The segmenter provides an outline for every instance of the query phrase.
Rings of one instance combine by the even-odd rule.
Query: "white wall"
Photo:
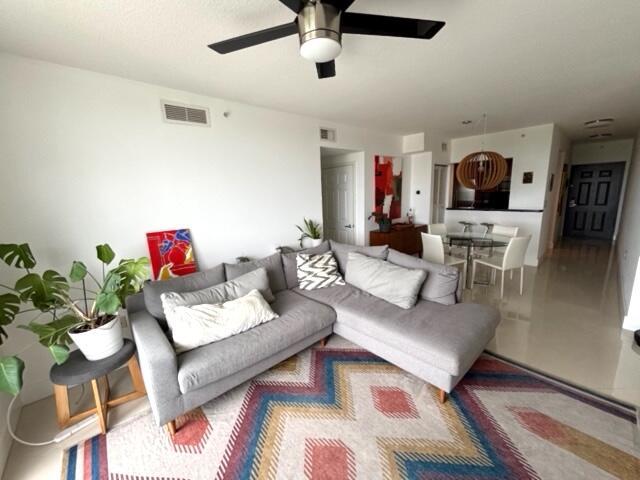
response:
[[[640,330],[640,212],[640,130],[635,140],[635,146],[630,164],[628,179],[624,201],[624,207],[620,219],[620,226],[617,241],[620,286],[625,310],[625,316],[623,327],[630,330]]]
[[[407,189],[409,193],[408,202],[408,207],[403,207],[405,212],[410,208],[414,209],[415,223],[420,224],[430,224],[432,204],[433,174],[433,158],[431,152],[422,152],[405,156],[405,165],[409,168],[405,168],[405,172],[409,174]]]
[[[543,209],[545,197],[554,127],[553,123],[544,125],[483,135],[453,139],[451,141],[451,162],[456,163],[460,161],[468,154],[481,150],[484,140],[484,149],[498,152],[506,158],[513,158],[511,189],[509,204],[509,209]],[[533,184],[522,184],[523,172],[534,171]]]
[[[538,251],[538,258],[543,258],[547,250],[552,249],[554,245],[558,214],[558,203],[560,199],[561,189],[561,181],[563,166],[571,148],[570,139],[556,126],[554,125],[548,172],[547,175],[544,205],[545,206],[541,221],[541,227]],[[553,189],[549,190],[552,174],[554,176]]]
[[[573,145],[571,157],[571,162],[573,165],[622,162],[627,163],[631,157],[633,151],[634,139],[629,139],[613,140],[585,143],[577,143]]]
[[[363,176],[356,181],[364,183],[364,203],[358,202],[356,209],[356,224],[363,226],[361,234],[357,236],[358,243],[369,245],[369,232],[378,228],[374,221],[367,219],[374,208],[374,155],[401,156],[402,152],[402,137],[398,135],[387,134],[380,132],[376,132],[333,122],[324,121],[319,123],[324,127],[337,129],[337,137],[336,142],[321,141],[320,145],[325,147],[364,152],[364,167]],[[403,213],[407,213],[403,204]],[[405,171],[403,164],[403,176]]]
[[[543,210],[558,187],[554,186],[554,192],[548,191],[550,174],[555,171],[560,149],[568,147],[568,141],[559,129],[552,124],[543,125],[476,136],[452,139],[450,143],[450,163],[457,163],[467,155],[481,149],[498,152],[506,158],[513,158],[511,187],[509,203],[509,209]],[[447,210],[445,220],[449,228],[459,229],[458,221],[488,222],[519,226],[522,232],[533,235],[527,251],[526,260],[527,265],[537,265],[545,252],[552,219],[548,212],[499,212],[461,211]],[[533,172],[533,183],[525,185],[522,181],[524,172]]]
[[[203,269],[224,261],[234,261],[238,255],[263,256],[272,253],[277,245],[294,244],[298,235],[295,226],[304,217],[322,219],[319,126],[333,126],[330,122],[289,114],[0,53],[0,157],[4,174],[0,178],[0,242],[30,242],[41,268],[55,268],[65,273],[73,259],[83,259],[96,268],[94,245],[108,241],[118,253],[128,256],[147,255],[145,232],[178,227],[191,228],[198,265]],[[371,227],[364,220],[373,203],[373,154],[399,154],[402,138],[336,124],[340,144],[366,154],[360,177],[364,197],[358,208],[363,231]],[[27,364],[23,399],[26,404],[52,393],[47,374],[52,361],[45,350],[36,346],[20,354]],[[161,98],[210,108],[212,127],[175,125],[161,121]],[[6,353],[13,353],[35,342],[32,334],[11,327]],[[16,274],[0,267],[0,282],[13,282]],[[4,432],[4,415],[0,413],[0,432]]]

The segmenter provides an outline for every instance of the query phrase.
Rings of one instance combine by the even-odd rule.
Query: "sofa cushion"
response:
[[[347,270],[348,258],[348,252],[356,252],[367,256],[387,260],[388,250],[389,250],[388,245],[380,246],[369,246],[367,247],[344,244],[330,240],[330,245],[331,249],[334,253],[337,260],[340,272],[344,276]]]
[[[272,292],[276,293],[287,289],[281,257],[279,252],[261,259],[235,264],[224,264],[226,278],[230,280],[263,266],[267,271]]]
[[[183,352],[239,334],[277,317],[267,302],[256,288],[247,294],[238,298],[221,303],[212,304],[184,305],[166,311],[167,319],[170,328],[174,346],[177,352]]]
[[[184,276],[161,281],[146,281],[143,287],[143,293],[146,308],[151,315],[160,320],[163,325],[166,319],[163,308],[161,298],[162,293],[171,292],[181,293],[199,290],[225,282],[225,273],[224,266],[221,264],[210,269]]]
[[[380,259],[370,257],[354,252],[348,252],[348,266],[345,281],[377,297],[387,301],[404,309],[408,309],[414,306],[417,300],[419,292],[428,273],[421,269],[408,269]]]
[[[255,289],[260,291],[263,297],[269,302],[273,302],[275,298],[270,290],[268,277],[265,269],[261,267],[226,282],[196,291],[179,293],[175,292],[166,292],[161,295],[162,304],[165,312],[165,316],[180,306],[187,306],[207,304],[216,304],[221,303],[241,297]]]
[[[445,305],[453,305],[460,299],[458,291],[460,280],[460,271],[455,267],[431,263],[417,257],[412,256],[390,249],[387,258],[388,262],[407,268],[421,269],[427,272],[427,277],[420,291],[420,298]]]
[[[300,288],[306,290],[311,290],[346,284],[338,271],[338,267],[332,251],[317,255],[303,254],[297,254],[297,263],[298,269],[297,273]]]
[[[178,382],[182,393],[186,393],[233,374],[284,350],[291,345],[319,332],[333,324],[335,320],[335,313],[333,309],[304,297],[290,290],[286,290],[275,294],[276,300],[270,306],[280,317],[242,333],[214,343],[178,355]]]
[[[314,255],[326,253],[330,250],[329,243],[328,241],[324,241],[319,246],[285,254],[282,254],[282,261],[286,280],[287,288],[291,289],[298,286],[297,269],[297,254],[301,253]]]
[[[467,303],[445,306],[437,303],[421,300],[411,309],[405,310],[353,287],[347,293],[348,286],[311,291],[294,290],[300,294],[332,306],[337,314],[337,324],[344,324],[361,333],[370,336],[390,346],[414,356],[424,362],[455,376],[464,372],[476,358],[478,353],[492,338],[499,320],[499,313],[490,306]],[[343,288],[344,292],[338,292],[337,288]]]

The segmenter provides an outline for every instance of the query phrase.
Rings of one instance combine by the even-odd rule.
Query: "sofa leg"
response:
[[[325,337],[321,339],[319,343],[320,345],[320,347],[325,347],[327,343],[329,337]]]
[[[172,439],[175,435],[177,430],[175,420],[173,420],[164,425],[165,429],[169,435]]]
[[[447,392],[441,389],[439,389],[439,400],[441,404],[444,404],[447,400],[448,397]]]

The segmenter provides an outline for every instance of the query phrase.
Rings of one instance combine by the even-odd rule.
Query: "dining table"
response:
[[[471,270],[472,266],[474,249],[479,248],[487,249],[491,250],[497,247],[503,247],[508,245],[511,237],[489,233],[468,231],[461,232],[449,232],[443,236],[443,242],[452,246],[457,246],[466,247],[466,288],[472,288],[471,281]]]

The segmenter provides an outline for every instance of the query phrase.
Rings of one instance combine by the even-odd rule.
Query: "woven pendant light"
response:
[[[507,174],[508,168],[507,163],[503,156],[496,152],[490,151],[484,151],[484,136],[486,136],[486,113],[484,116],[484,128],[483,145],[481,151],[472,153],[463,158],[456,170],[456,176],[459,182],[466,188],[482,191],[490,190],[496,187],[503,181]]]

